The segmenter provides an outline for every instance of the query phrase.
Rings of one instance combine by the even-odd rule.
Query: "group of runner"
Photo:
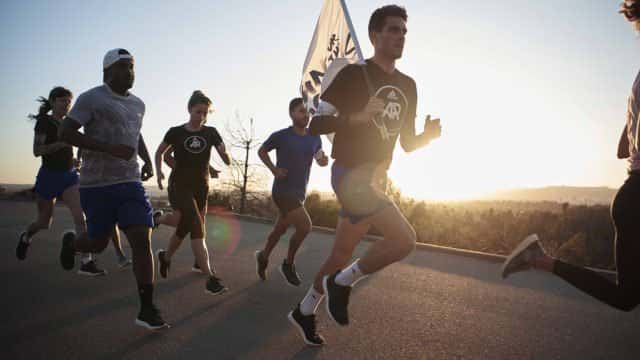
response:
[[[121,266],[130,264],[122,252],[118,234],[121,228],[129,242],[140,302],[136,324],[152,329],[168,327],[153,301],[155,275],[151,239],[152,229],[160,224],[175,228],[167,248],[156,251],[160,277],[169,276],[173,256],[186,236],[190,235],[195,261],[194,268],[206,274],[205,291],[218,295],[227,290],[210,261],[206,241],[205,219],[210,178],[219,172],[209,164],[213,147],[227,166],[232,161],[216,128],[205,125],[213,103],[202,91],[194,91],[187,105],[190,120],[168,130],[155,154],[156,179],[161,190],[164,186],[163,161],[172,169],[168,182],[168,193],[173,212],[165,214],[152,208],[142,182],[154,176],[153,165],[141,133],[146,104],[129,91],[134,83],[134,58],[125,48],[107,51],[103,61],[104,83],[81,94],[69,112],[72,96],[69,90],[59,87],[53,89],[36,114],[34,155],[43,157],[36,181],[38,217],[20,236],[15,255],[23,261],[35,233],[50,226],[55,199],[62,199],[71,211],[76,229],[63,234],[59,261],[65,270],[74,269],[76,252],[81,253],[79,273],[91,275],[106,274],[97,265],[94,254],[101,253],[113,240]],[[295,265],[296,253],[313,226],[304,204],[312,163],[327,167],[329,160],[323,151],[320,135],[333,133],[331,183],[341,207],[333,247],[306,294],[287,316],[308,345],[323,345],[325,340],[317,331],[315,313],[324,298],[329,318],[341,325],[349,325],[348,306],[352,287],[361,279],[405,258],[414,249],[417,237],[415,231],[396,205],[386,194],[387,173],[398,137],[404,151],[411,152],[427,145],[441,135],[440,119],[425,118],[422,132],[416,134],[417,91],[415,80],[396,69],[396,60],[402,56],[407,32],[407,12],[394,4],[375,9],[369,20],[368,32],[375,54],[363,64],[350,64],[343,68],[322,95],[320,110],[310,120],[302,98],[294,98],[289,105],[290,126],[271,134],[257,153],[274,176],[272,198],[280,213],[262,248],[254,253],[258,279],[266,280],[270,254],[290,226],[294,227],[286,257],[277,269],[291,286],[300,286],[302,282]],[[638,225],[633,219],[640,202],[640,155],[638,151],[638,120],[640,81],[636,79],[630,99],[627,124],[620,140],[619,158],[630,158],[629,178],[614,200],[612,213],[616,229],[616,261],[618,269],[618,283],[611,283],[590,270],[573,266],[547,256],[535,235],[528,237],[504,263],[503,276],[534,267],[554,273],[584,291],[613,306],[628,311],[640,303],[640,273],[632,258],[640,256]],[[382,235],[382,239],[372,244],[362,257],[349,264],[356,246],[373,225]],[[640,8],[634,0],[623,3],[623,14],[636,25],[640,22]],[[72,145],[81,149],[81,164],[73,158]],[[275,165],[268,154],[276,150]]]

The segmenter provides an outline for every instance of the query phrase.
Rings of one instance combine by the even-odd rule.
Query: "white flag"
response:
[[[311,115],[315,114],[318,108],[322,91],[327,88],[340,69],[350,63],[363,62],[364,60],[344,0],[325,0],[322,10],[318,19],[313,37],[310,44],[304,65],[301,84],[301,94],[307,109]]]

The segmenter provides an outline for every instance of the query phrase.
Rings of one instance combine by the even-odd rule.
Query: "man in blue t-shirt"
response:
[[[309,116],[304,106],[302,98],[294,98],[289,105],[289,114],[292,120],[292,126],[275,132],[263,143],[258,152],[259,157],[275,176],[272,189],[272,197],[281,214],[269,235],[263,250],[255,251],[258,277],[262,280],[266,279],[266,271],[269,257],[274,247],[290,225],[295,226],[295,231],[290,240],[288,254],[279,269],[288,284],[295,286],[299,286],[301,282],[298,274],[295,270],[294,259],[296,253],[302,242],[311,229],[311,220],[303,204],[306,192],[312,161],[315,157],[317,164],[325,167],[328,163],[328,157],[322,152],[322,143],[319,136],[310,135],[307,126],[309,122]],[[268,153],[275,148],[277,161],[274,166]]]

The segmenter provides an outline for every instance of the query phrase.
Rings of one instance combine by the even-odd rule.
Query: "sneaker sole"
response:
[[[103,276],[107,275],[107,272],[105,271],[99,273],[95,273],[79,270],[78,270],[77,274],[85,276],[95,277],[99,276]]]
[[[70,266],[65,266],[65,256],[64,256],[66,248],[71,247],[67,245],[69,241],[65,241],[63,235],[63,242],[59,257],[60,263],[62,267],[65,271],[69,271],[73,269],[75,266],[75,257],[77,253],[74,250],[73,257],[73,261],[69,260]]]
[[[222,294],[228,291],[228,288],[224,287],[223,289],[217,292],[213,292],[207,289],[204,290],[205,293],[213,296],[217,296]]]
[[[280,273],[285,281],[286,284],[294,288],[298,288],[300,285],[301,284],[296,285],[290,282],[289,282],[282,269],[282,266],[278,266],[279,273]]]
[[[504,262],[502,266],[502,278],[504,279],[511,274],[505,274],[506,271],[511,262],[518,256],[527,248],[532,244],[540,240],[536,234],[531,234],[524,239],[511,253]]]
[[[19,237],[19,240],[18,245],[16,248],[16,258],[21,261],[26,259],[27,251],[30,244],[28,244],[23,257],[20,257],[17,250],[21,242],[22,244],[23,240],[23,237],[26,236],[26,232],[22,232]]]
[[[158,260],[158,276],[163,279],[167,279],[169,275],[167,271],[167,276],[165,276],[163,277],[160,271],[161,265],[160,266],[159,253],[163,251],[164,251],[164,249],[160,249],[156,251],[156,257]]]
[[[203,274],[204,273],[201,269],[193,268],[192,266],[191,270],[192,272],[197,273]]]
[[[143,327],[149,330],[157,330],[165,328],[170,328],[170,325],[166,323],[162,325],[158,326],[153,326],[146,322],[138,319],[136,319],[134,323],[139,326]]]
[[[294,311],[290,311],[287,316],[288,319],[291,324],[295,326],[303,340],[307,345],[319,347],[324,345],[324,342],[323,344],[319,344],[308,341],[301,326],[295,320],[292,315]]]
[[[322,282],[324,293],[326,297],[325,302],[325,308],[327,313],[331,320],[338,324],[342,326],[346,326],[349,324],[343,324],[337,321],[333,316],[330,310],[329,301],[330,301],[328,289],[327,285],[327,281],[329,276],[325,275],[323,278],[323,282]]]
[[[257,276],[259,280],[263,281],[267,280],[266,273],[266,268],[265,271],[265,275],[264,279],[260,276],[259,271],[259,254],[262,252],[259,250],[257,251],[255,251],[254,255],[256,262],[256,276]]]

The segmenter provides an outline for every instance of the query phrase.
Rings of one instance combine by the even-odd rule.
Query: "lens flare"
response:
[[[209,239],[208,243],[212,245],[212,250],[227,255],[233,254],[237,248],[241,237],[241,228],[239,222],[232,213],[222,208],[213,206],[208,208],[208,215],[211,216],[210,221],[207,227],[207,238]]]

